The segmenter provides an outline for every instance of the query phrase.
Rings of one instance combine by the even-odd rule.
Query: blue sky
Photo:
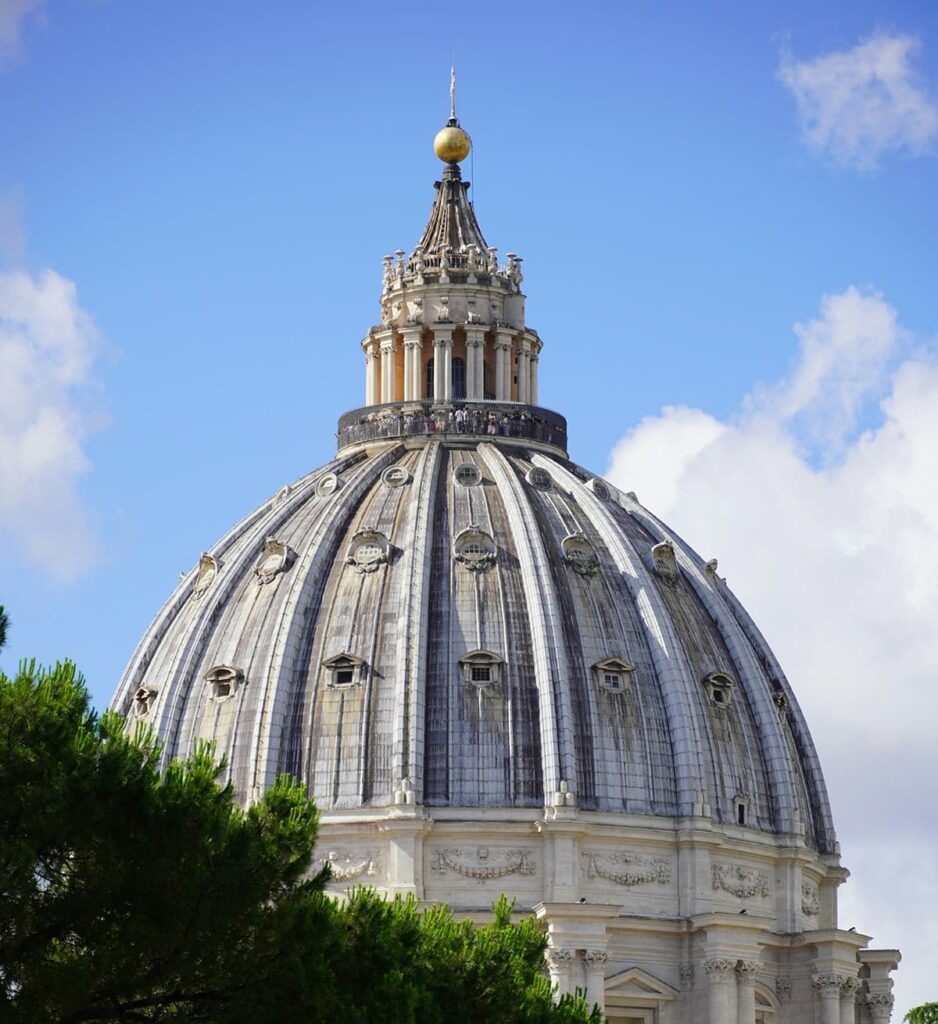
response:
[[[824,597],[812,622],[851,599],[823,586],[843,565],[829,566],[817,582],[748,553],[778,547],[769,507],[748,501],[744,478],[768,463],[768,441],[750,467],[740,449],[718,460],[713,438],[759,439],[766,422],[807,495],[835,486],[813,504],[791,504],[802,534],[828,530],[825,551],[840,543],[852,511],[895,494],[863,536],[913,522],[923,530],[909,564],[918,572],[921,552],[938,550],[919,471],[896,478],[938,422],[896,418],[904,441],[868,468],[913,377],[929,406],[933,341],[938,250],[938,7],[925,3],[528,3],[444,10],[437,5],[55,0],[0,0],[0,280],[0,341],[31,332],[30,362],[0,381],[9,417],[0,416],[0,598],[12,616],[11,640],[0,661],[9,672],[21,657],[74,658],[103,706],[136,641],[177,580],[234,521],[285,484],[330,458],[337,416],[364,401],[360,339],[377,317],[381,256],[420,237],[439,168],[430,141],[448,113],[448,67],[456,51],[459,118],[475,140],[472,195],[489,243],[524,256],[529,321],[542,335],[541,402],[568,415],[573,458],[633,487],[695,544],[722,543],[721,561],[787,664],[798,661],[799,587]],[[868,809],[871,781],[854,783],[848,745],[839,751],[834,688],[822,643],[802,674],[819,678],[815,721],[828,722],[832,785],[850,829]],[[63,422],[42,435],[42,468],[20,443],[32,409],[50,408]],[[912,684],[896,704],[895,736],[920,712]],[[890,650],[910,651],[915,608],[897,620]],[[933,560],[921,582],[923,624],[936,592]],[[908,670],[916,684],[934,676],[930,649]],[[937,865],[933,837],[918,834],[924,873]],[[737,506],[747,508],[749,530],[719,531]],[[872,573],[890,561],[885,545],[858,567]],[[693,481],[723,475],[728,483],[703,495]],[[821,522],[829,505],[846,510],[837,524]],[[882,480],[874,499],[854,481]],[[911,930],[878,942],[919,942]],[[872,62],[886,77],[863,77]]]

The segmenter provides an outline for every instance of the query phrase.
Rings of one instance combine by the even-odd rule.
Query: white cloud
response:
[[[44,23],[44,9],[46,0],[0,0],[0,69],[14,61],[20,56],[23,28],[30,16],[40,25]]]
[[[919,82],[911,65],[911,56],[920,44],[915,36],[878,32],[849,51],[835,52],[804,61],[796,61],[789,52],[783,53],[778,73],[780,79],[795,97],[805,138],[815,149],[826,152],[843,165],[866,169],[874,167],[882,155],[891,150],[904,150],[914,154],[925,153],[938,135],[938,104]]]
[[[3,389],[0,404],[0,534],[5,535],[4,548],[16,550],[25,559],[64,579],[71,579],[90,564],[96,546],[78,490],[79,477],[90,467],[83,445],[89,433],[103,423],[92,369],[102,340],[90,316],[79,307],[75,284],[48,269],[34,277],[22,271],[0,273],[0,380]]]
[[[823,300],[820,317],[796,328],[801,353],[790,377],[770,387],[759,386],[743,401],[738,416],[724,422],[698,409],[670,407],[638,424],[613,448],[609,477],[625,490],[632,490],[706,558],[718,556],[721,571],[768,636],[805,709],[824,764],[847,863],[855,873],[844,894],[851,924],[874,935],[874,945],[902,945],[906,958],[897,980],[898,1003],[906,1009],[929,996],[935,927],[910,912],[912,901],[896,904],[898,878],[908,876],[908,851],[914,849],[921,883],[938,876],[938,827],[932,819],[936,771],[934,724],[938,717],[938,417],[938,357],[929,349],[915,349],[892,308],[879,296],[852,288]],[[877,422],[860,430],[865,398],[879,399]],[[836,453],[832,461],[818,457],[826,450]]]

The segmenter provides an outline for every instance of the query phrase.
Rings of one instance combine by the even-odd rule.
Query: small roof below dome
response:
[[[453,252],[465,252],[471,245],[484,252],[488,247],[467,195],[471,183],[463,181],[459,167],[455,164],[447,164],[443,172],[443,180],[435,182],[436,195],[427,224],[417,246],[426,254],[439,254],[447,247]]]

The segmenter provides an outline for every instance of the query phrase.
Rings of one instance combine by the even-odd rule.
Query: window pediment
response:
[[[635,670],[635,666],[616,657],[611,657],[597,662],[592,667],[595,682],[602,689],[612,693],[627,694],[631,692],[632,674]]]
[[[221,664],[213,667],[206,674],[204,678],[210,689],[210,698],[217,701],[230,699],[236,695],[244,682],[244,674],[241,669],[230,665]]]
[[[501,681],[504,662],[501,656],[494,652],[487,650],[479,649],[468,653],[461,658],[459,663],[462,671],[464,682],[483,690],[497,686]]]
[[[366,665],[364,660],[347,652],[342,652],[323,661],[322,665],[324,671],[326,686],[332,689],[345,689],[357,686],[363,682]]]

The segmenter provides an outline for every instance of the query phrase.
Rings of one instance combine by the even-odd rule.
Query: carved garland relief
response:
[[[769,895],[769,877],[766,872],[739,865],[717,863],[712,865],[712,885],[714,890],[722,889],[737,897],[746,898]]]
[[[625,852],[600,853],[588,851],[581,854],[583,870],[588,878],[598,877],[622,886],[633,886],[653,882],[667,885],[671,880],[671,865],[668,860],[661,858],[651,858]]]
[[[317,872],[328,863],[330,868],[333,881],[342,882],[352,881],[362,877],[372,878],[381,874],[381,867],[379,855],[373,851],[368,851],[361,853],[353,851],[329,851],[325,861],[319,860],[314,863],[313,868]]]
[[[434,851],[434,858],[430,869],[437,874],[443,874],[452,871],[465,877],[482,881],[501,878],[513,874],[528,876],[535,874],[536,868],[530,849],[509,849],[495,852],[486,847],[478,847],[475,852],[474,856],[466,854],[460,849],[443,849]]]

